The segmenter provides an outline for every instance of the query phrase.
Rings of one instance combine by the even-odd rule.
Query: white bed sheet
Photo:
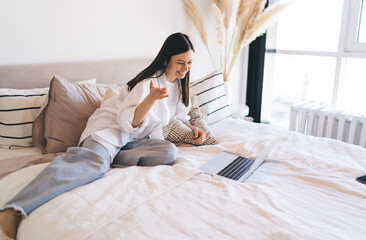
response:
[[[77,188],[54,199],[32,212],[21,224],[18,234],[18,239],[191,239],[362,239],[366,234],[366,186],[355,181],[356,177],[366,174],[366,149],[334,140],[317,138],[236,119],[227,119],[212,126],[220,144],[215,146],[189,147],[180,147],[178,162],[174,166],[136,167],[113,169],[102,178],[90,184]],[[200,173],[197,168],[223,150],[253,157],[257,156],[266,143],[279,134],[284,134],[268,156],[267,160],[244,184]],[[23,169],[0,180],[0,204],[2,204],[19,190],[48,164],[41,164]]]
[[[0,148],[0,161],[6,159],[13,157],[20,157],[30,155],[38,155],[42,154],[39,148],[34,147],[31,147],[27,148],[19,148],[8,150],[10,149]]]

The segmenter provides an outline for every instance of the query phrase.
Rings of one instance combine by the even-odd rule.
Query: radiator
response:
[[[291,106],[290,119],[290,125],[288,129],[313,136],[330,138],[357,145],[364,147],[366,147],[366,116],[358,116],[349,114],[337,108],[330,108],[318,103],[306,102],[300,102]]]

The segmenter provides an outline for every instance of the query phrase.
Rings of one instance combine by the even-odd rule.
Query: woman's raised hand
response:
[[[165,88],[154,87],[153,81],[151,79],[150,84],[150,91],[148,95],[145,98],[136,108],[133,120],[132,121],[132,127],[136,127],[145,119],[146,115],[150,109],[151,109],[155,102],[157,100],[165,98],[170,96],[167,93],[167,89]]]
[[[150,92],[149,94],[151,98],[155,100],[162,99],[170,96],[167,93],[167,89],[165,88],[154,87],[153,81],[151,79],[150,84]]]

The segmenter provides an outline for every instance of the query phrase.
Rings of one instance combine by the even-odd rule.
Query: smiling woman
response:
[[[183,122],[194,134],[193,144],[202,145],[206,139],[206,133],[197,127],[190,124],[188,115],[189,107],[189,79],[194,50],[193,46],[188,36],[182,33],[174,33],[167,38],[157,56],[152,63],[128,83],[128,88],[123,88],[119,94],[106,100],[89,118],[86,127],[81,136],[78,147],[68,148],[65,154],[58,156],[30,183],[22,190],[0,208],[5,211],[0,212],[0,226],[8,236],[14,238],[20,221],[20,214],[24,218],[34,210],[48,201],[70,190],[100,178],[109,171],[111,162],[126,166],[137,165],[143,166],[172,165],[177,159],[177,150],[174,144],[165,140],[163,136],[162,127],[168,124],[171,119],[176,119]]]
[[[170,82],[175,82],[176,79],[183,79],[188,71],[190,70],[193,62],[194,51],[190,50],[186,52],[172,56],[167,66],[166,71],[167,80]]]
[[[17,240],[34,239],[40,240],[59,239],[157,239],[166,238],[185,239],[190,236],[195,239],[241,239],[243,235],[254,234],[253,239],[273,239],[286,237],[290,239],[338,239],[340,235],[353,239],[362,239],[366,235],[365,202],[366,196],[365,187],[354,179],[366,174],[366,149],[327,138],[317,138],[306,135],[279,129],[275,127],[231,118],[226,118],[208,125],[218,141],[217,145],[195,147],[179,146],[177,162],[173,166],[127,167],[111,170],[98,180],[66,192],[44,204],[30,213],[20,225]],[[65,154],[61,151],[51,155],[44,155],[36,148],[13,149],[0,149],[0,206],[3,206],[49,164],[37,164],[52,160],[56,155]],[[257,173],[252,175],[244,185],[201,173],[196,169],[223,151],[229,152],[255,158],[270,139],[279,134],[284,136]],[[68,105],[62,108],[67,118],[56,124],[46,120],[37,133],[45,137],[42,131],[47,127],[60,132],[70,131],[69,124],[70,120],[79,127],[88,121],[78,118],[86,113],[71,114],[79,110],[83,99],[102,99],[98,92],[85,91],[81,100],[79,94],[70,94],[76,86],[54,89],[55,82],[49,87],[54,88],[47,100],[58,94],[64,94],[63,102],[74,103],[67,112]],[[222,84],[222,72],[217,72],[191,83],[190,93],[213,89],[197,96],[197,104],[208,92],[212,100],[225,93]],[[153,60],[149,59],[140,65],[127,60],[111,73],[130,72],[138,65],[140,70]],[[12,79],[19,79],[19,84],[29,82],[24,76],[19,74],[24,67],[22,66],[11,74]],[[199,107],[203,117],[205,106],[211,110],[220,104],[212,102]],[[38,72],[41,76],[44,70],[50,70],[54,67],[41,65]],[[101,88],[101,84],[87,84],[89,88]],[[82,67],[83,72],[89,73],[94,63],[87,68]],[[73,75],[78,78],[85,76],[74,70]],[[80,63],[69,65],[76,69],[80,68]],[[66,168],[71,172],[75,169],[63,165],[60,169]],[[263,211],[257,207],[262,205],[267,212],[263,215]],[[154,86],[158,86],[157,79],[153,79]],[[81,161],[74,161],[74,166],[78,166]],[[44,79],[43,84],[49,84],[49,80]],[[101,105],[110,103],[112,97]],[[101,68],[99,72],[106,72],[105,68]],[[71,137],[79,139],[73,132]],[[82,89],[88,88],[75,83]],[[104,67],[110,63],[101,62]],[[146,79],[148,89],[150,79]],[[303,211],[311,208],[315,211]],[[82,104],[90,107],[91,103]],[[272,229],[277,229],[275,236]],[[339,228],[340,224],[347,228]],[[329,184],[335,181],[339,184]],[[165,101],[166,98],[155,102]],[[46,113],[44,117],[51,116]]]

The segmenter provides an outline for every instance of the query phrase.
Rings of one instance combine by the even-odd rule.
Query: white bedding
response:
[[[113,169],[100,179],[59,196],[34,211],[21,223],[18,233],[18,239],[146,239],[323,239],[363,239],[366,235],[366,186],[355,181],[356,177],[366,174],[366,149],[329,139],[322,139],[277,129],[266,125],[257,124],[237,119],[227,119],[211,126],[221,144],[213,146],[191,147],[180,147],[178,161],[174,166],[136,167]],[[197,168],[223,150],[253,157],[257,156],[265,144],[279,134],[284,134],[268,156],[266,161],[244,184],[200,173]],[[48,164],[40,164],[25,168],[7,176],[0,181],[0,204],[4,203]]]
[[[0,148],[0,161],[12,157],[20,157],[28,155],[42,154],[41,153],[40,149],[39,149],[35,147],[30,147],[28,148],[20,148],[9,150],[4,148]]]

